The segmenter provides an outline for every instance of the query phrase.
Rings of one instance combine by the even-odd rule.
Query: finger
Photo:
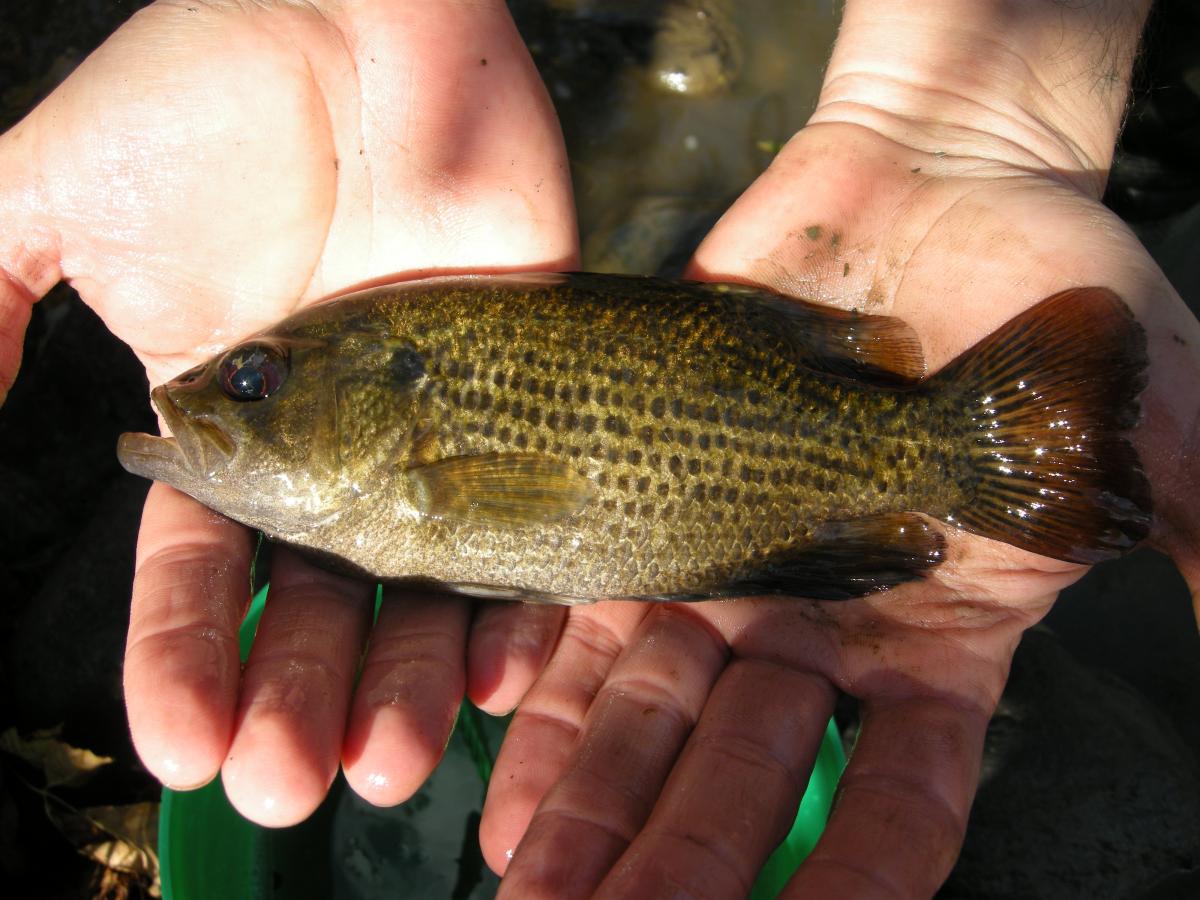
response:
[[[959,852],[978,776],[988,712],[978,707],[959,705],[950,699],[927,697],[897,700],[875,700],[864,703],[861,733],[848,766],[842,778],[837,800],[821,840],[781,896],[785,898],[824,897],[887,898],[930,898],[947,876]]]
[[[501,897],[591,897],[607,872],[640,831],[727,658],[727,644],[702,617],[682,603],[654,607],[618,660],[589,710],[568,768],[541,801],[503,879]],[[562,852],[563,846],[575,848],[569,855]]]
[[[464,691],[464,648],[468,618],[467,600],[388,589],[370,637],[369,647],[354,696],[342,754],[342,764],[348,782],[359,795],[375,805],[395,805],[408,799],[433,771],[446,747]]]
[[[766,858],[787,834],[802,796],[833,707],[835,690],[825,677],[767,662],[737,659],[722,674],[643,831],[616,864],[595,896],[599,898],[682,896],[747,897]]]
[[[368,627],[373,586],[321,571],[285,549],[273,556],[271,592],[244,673],[233,742],[221,772],[229,801],[248,819],[267,826],[287,826],[303,820],[319,805],[337,772],[353,681]]]
[[[194,788],[210,781],[217,773],[231,741],[239,676],[238,628],[249,597],[248,571],[252,549],[250,534],[245,528],[205,508],[190,497],[155,482],[147,497],[140,529],[124,670],[124,686],[132,739],[146,767],[165,784],[178,788]]]
[[[467,691],[470,698],[478,707],[494,715],[505,715],[516,707],[547,663],[557,641],[567,614],[566,606],[494,603],[481,606],[472,622],[467,657]]]
[[[644,603],[615,601],[571,610],[549,663],[514,716],[497,757],[481,819],[480,838],[484,859],[493,870],[502,875],[542,796],[565,770],[586,714],[618,655],[651,607]]]

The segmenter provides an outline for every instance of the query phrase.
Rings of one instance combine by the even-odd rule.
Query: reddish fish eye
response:
[[[251,345],[233,350],[221,363],[219,379],[221,387],[225,394],[235,401],[257,401],[270,396],[281,386],[288,373],[288,361],[285,355],[274,347],[263,345]]]

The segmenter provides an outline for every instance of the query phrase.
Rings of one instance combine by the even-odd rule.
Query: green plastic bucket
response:
[[[340,777],[315,815],[291,829],[266,829],[246,821],[228,804],[220,779],[199,790],[184,792],[163,789],[159,831],[159,852],[164,900],[305,900],[368,897],[474,900],[493,896],[499,880],[483,865],[476,842],[479,817],[491,764],[507,723],[484,715],[465,703],[443,760],[422,789],[410,801],[392,809],[378,809],[357,798]],[[773,899],[816,843],[825,824],[845,759],[833,721],[829,722],[814,769],[790,833],[765,864],[751,894],[752,900]],[[247,656],[266,598],[265,587],[254,599],[240,633],[242,658]]]

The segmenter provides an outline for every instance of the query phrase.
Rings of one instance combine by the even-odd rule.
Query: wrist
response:
[[[939,156],[991,159],[1018,167],[1057,171],[1094,196],[1101,194],[1126,103],[1132,66],[1150,0],[1101,0],[1080,4],[1064,4],[1053,0],[848,0],[841,28],[812,124],[842,122],[864,126],[910,148]]]

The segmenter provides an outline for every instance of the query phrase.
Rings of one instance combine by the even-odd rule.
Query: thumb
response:
[[[23,339],[34,303],[48,292],[61,278],[58,232],[48,223],[37,198],[39,180],[31,149],[32,141],[25,121],[0,136],[0,405],[2,405],[17,375],[21,360]]]

